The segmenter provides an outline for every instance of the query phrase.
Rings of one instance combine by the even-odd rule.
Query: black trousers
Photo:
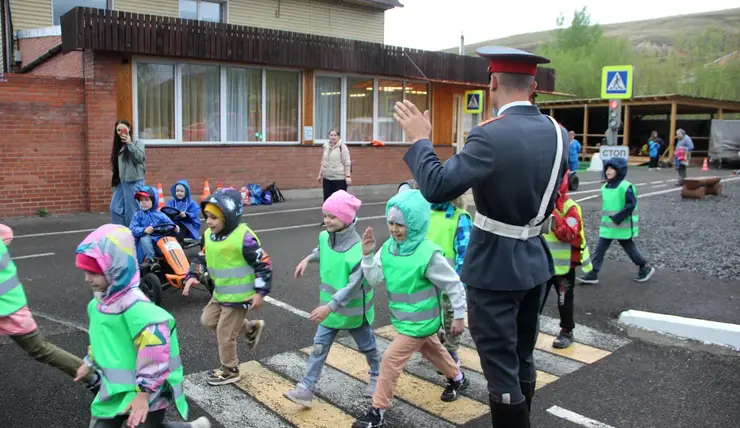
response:
[[[660,165],[658,164],[659,158],[657,157],[651,157],[650,160],[649,167],[652,168],[656,168]]]
[[[519,291],[497,291],[475,288],[468,285],[467,292],[469,321],[471,334],[479,354],[484,374],[487,381],[490,398],[493,402],[505,404],[517,404],[525,401],[520,383],[536,383],[536,371],[533,355],[539,328],[539,312],[546,284],[541,284],[529,290]]]
[[[323,188],[323,197],[324,201],[335,192],[339,190],[347,190],[347,184],[346,180],[329,180],[324,177],[322,182]]]
[[[560,328],[568,332],[572,331],[575,327],[574,316],[574,290],[576,273],[576,269],[571,269],[566,275],[557,275],[552,277],[545,287],[547,287],[540,312],[544,309],[547,297],[552,289],[556,291],[558,309],[560,320]]]

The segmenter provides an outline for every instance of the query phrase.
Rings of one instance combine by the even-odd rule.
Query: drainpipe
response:
[[[459,54],[460,55],[465,55],[465,48],[464,39],[464,35],[461,31],[460,39]]]

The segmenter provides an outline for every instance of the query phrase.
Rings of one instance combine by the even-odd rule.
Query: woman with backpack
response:
[[[329,133],[329,142],[324,145],[320,170],[317,177],[317,181],[323,184],[323,200],[325,201],[335,192],[339,190],[346,190],[351,183],[351,163],[349,150],[347,146],[340,140],[339,133],[336,129],[331,129]]]

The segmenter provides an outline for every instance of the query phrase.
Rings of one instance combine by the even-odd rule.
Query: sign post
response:
[[[629,151],[629,147],[622,145],[601,145],[599,154],[601,159],[604,164],[609,160],[613,158],[622,158],[628,161]],[[607,172],[605,166],[602,170],[602,180],[606,179],[605,173]]]
[[[464,112],[467,114],[479,114],[483,112],[483,102],[484,90],[471,90],[465,92],[465,108]]]
[[[621,118],[622,108],[622,104],[621,100],[632,98],[634,81],[633,76],[633,65],[603,66],[602,73],[601,98],[609,100],[609,111],[607,131],[607,144],[615,147],[618,143],[618,137],[622,122]]]

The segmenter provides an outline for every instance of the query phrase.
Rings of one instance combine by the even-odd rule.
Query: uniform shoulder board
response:
[[[479,124],[479,126],[483,126],[493,122],[504,117],[504,115],[500,115],[502,116],[496,116],[484,121]]]

